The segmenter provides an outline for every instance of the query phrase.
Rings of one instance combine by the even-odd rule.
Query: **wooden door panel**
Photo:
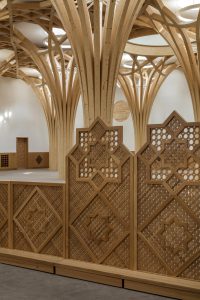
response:
[[[17,138],[17,168],[20,169],[25,169],[27,168],[28,152],[28,138]]]

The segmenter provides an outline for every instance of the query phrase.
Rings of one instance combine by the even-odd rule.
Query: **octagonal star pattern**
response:
[[[167,120],[163,124],[149,126],[148,133],[148,141],[137,155],[138,161],[138,190],[137,194],[138,198],[138,266],[140,270],[162,274],[166,274],[199,280],[199,272],[197,272],[197,265],[200,261],[200,243],[199,238],[200,230],[199,226],[200,222],[200,209],[198,196],[200,192],[199,176],[200,172],[200,153],[199,149],[200,141],[200,123],[187,123],[174,111]]]
[[[121,142],[121,129],[118,127],[108,128],[100,119],[93,127],[90,131],[84,130],[80,130],[77,136],[77,143],[70,156],[75,160],[77,167],[77,179],[88,180],[92,180],[95,176],[97,174],[101,175],[103,179],[108,179],[119,182],[121,174],[120,171],[121,158],[118,157],[117,151]]]
[[[87,224],[87,228],[88,238],[95,241],[100,244],[102,241],[106,242],[108,241],[110,237],[109,236],[113,229],[113,228],[111,225],[110,217],[108,216],[101,215],[97,213],[96,215],[92,215],[88,217]]]
[[[15,222],[22,233],[34,252],[39,252],[43,247],[55,234],[62,226],[62,222],[59,216],[47,199],[46,197],[38,187],[35,187],[34,189],[24,202],[19,208],[15,214],[14,219]]]
[[[159,236],[164,249],[168,248],[175,254],[176,254],[183,250],[187,250],[188,248],[188,243],[192,240],[192,236],[188,229],[187,223],[182,222],[179,218],[174,217],[176,216],[172,216],[167,219],[166,220],[161,222],[161,225],[157,233]]]
[[[127,149],[122,144],[122,127],[107,127],[99,118],[87,129],[82,129],[78,130],[76,144],[69,154],[67,162],[67,175],[69,191],[69,225],[70,229],[69,236],[69,258],[127,268],[130,266],[131,257],[130,246],[130,209],[131,191],[130,187],[132,178],[130,170],[131,162],[131,155]]]

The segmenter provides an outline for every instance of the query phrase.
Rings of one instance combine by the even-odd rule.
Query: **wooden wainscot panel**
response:
[[[134,271],[113,267],[97,264],[68,259],[62,259],[64,258],[48,255],[40,254],[17,250],[13,250],[0,248],[0,262],[2,263],[25,267],[64,276],[82,279],[95,282],[141,291],[185,300],[199,300],[200,292],[200,287],[199,282],[192,280],[188,280],[166,276],[147,273],[139,271]]]
[[[17,169],[17,160],[16,153],[0,153],[0,170],[6,170],[13,169]]]
[[[175,112],[161,125],[153,125],[148,127],[148,141],[138,154],[137,168],[138,234],[138,270],[195,280],[200,280],[200,207],[199,203],[200,199],[200,123],[187,123]]]
[[[99,274],[92,272],[75,269],[70,267],[63,266],[60,266],[56,267],[56,274],[59,275],[75,278],[89,281],[104,284],[118,287],[122,287],[122,279],[111,276]]]
[[[23,251],[7,249],[0,248],[0,262],[6,264],[32,269],[49,273],[54,273],[54,261],[51,256],[49,256]]]
[[[124,288],[154,294],[170,297],[177,299],[190,300],[200,300],[200,285],[196,282],[175,278],[171,278],[164,276],[155,276],[149,273],[147,278],[147,274],[138,272],[135,278],[130,278],[124,280]]]
[[[67,257],[74,259],[125,268],[133,268],[133,261],[130,250],[133,246],[133,232],[131,231],[133,218],[133,159],[132,155],[125,147],[122,143],[122,127],[107,127],[99,118],[87,129],[81,129],[77,130],[77,140],[75,146],[67,157],[67,192],[69,216],[68,231],[68,247]]]
[[[0,247],[8,248],[9,244],[9,225],[8,223],[9,219],[9,183],[7,182],[0,182]]]
[[[64,215],[65,211],[64,206],[65,193],[64,192],[65,188],[63,184],[39,183],[34,183],[19,182],[15,183],[12,183],[13,199],[13,248],[15,249],[28,251],[36,253],[46,254],[58,256],[64,256]]]
[[[28,167],[29,169],[40,168],[48,168],[49,166],[49,153],[47,152],[29,152],[28,155]]]

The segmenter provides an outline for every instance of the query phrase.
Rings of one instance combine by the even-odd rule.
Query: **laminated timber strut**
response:
[[[72,47],[79,73],[81,89],[84,101],[84,105],[87,105],[88,113],[86,126],[90,125],[96,117],[101,117],[107,124],[111,124],[112,116],[112,106],[117,76],[123,51],[133,25],[145,1],[141,0],[129,1],[100,1],[96,0],[92,1],[77,1],[77,5],[73,0],[66,1],[60,0],[53,0],[52,2],[59,16]],[[93,18],[90,18],[90,14],[89,7],[93,6]]]
[[[199,49],[199,37],[200,15],[198,16],[197,21],[190,24],[183,24],[178,20],[177,16],[172,13],[167,7],[165,7],[161,0],[154,0],[152,4],[147,7],[145,15],[145,21],[149,24],[166,40],[173,50],[176,57],[183,70],[188,83],[192,99],[193,106],[195,118],[196,122],[200,120],[200,91],[199,93],[200,86]]]
[[[174,55],[170,48],[165,46],[156,47],[152,47],[131,44],[127,43],[125,50],[132,58],[132,65],[130,65],[130,69],[122,68],[119,70],[118,81],[124,93],[129,105],[135,130],[135,151],[139,150],[144,144],[147,141],[146,130],[152,106],[156,96],[163,82],[171,72],[177,68],[178,64],[176,60],[174,60]],[[160,53],[158,58],[158,52]]]

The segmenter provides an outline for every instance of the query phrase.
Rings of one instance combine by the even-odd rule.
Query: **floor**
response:
[[[98,284],[80,280],[73,279],[40,272],[16,267],[0,264],[0,300],[168,300],[172,298],[168,298],[137,292]]]
[[[12,170],[6,171],[8,170],[0,171],[0,181],[17,181],[36,182],[50,182],[50,183],[54,182],[58,183],[62,183],[65,181],[60,179],[59,180],[58,172],[56,171],[51,171],[48,169],[27,169],[23,170]]]

